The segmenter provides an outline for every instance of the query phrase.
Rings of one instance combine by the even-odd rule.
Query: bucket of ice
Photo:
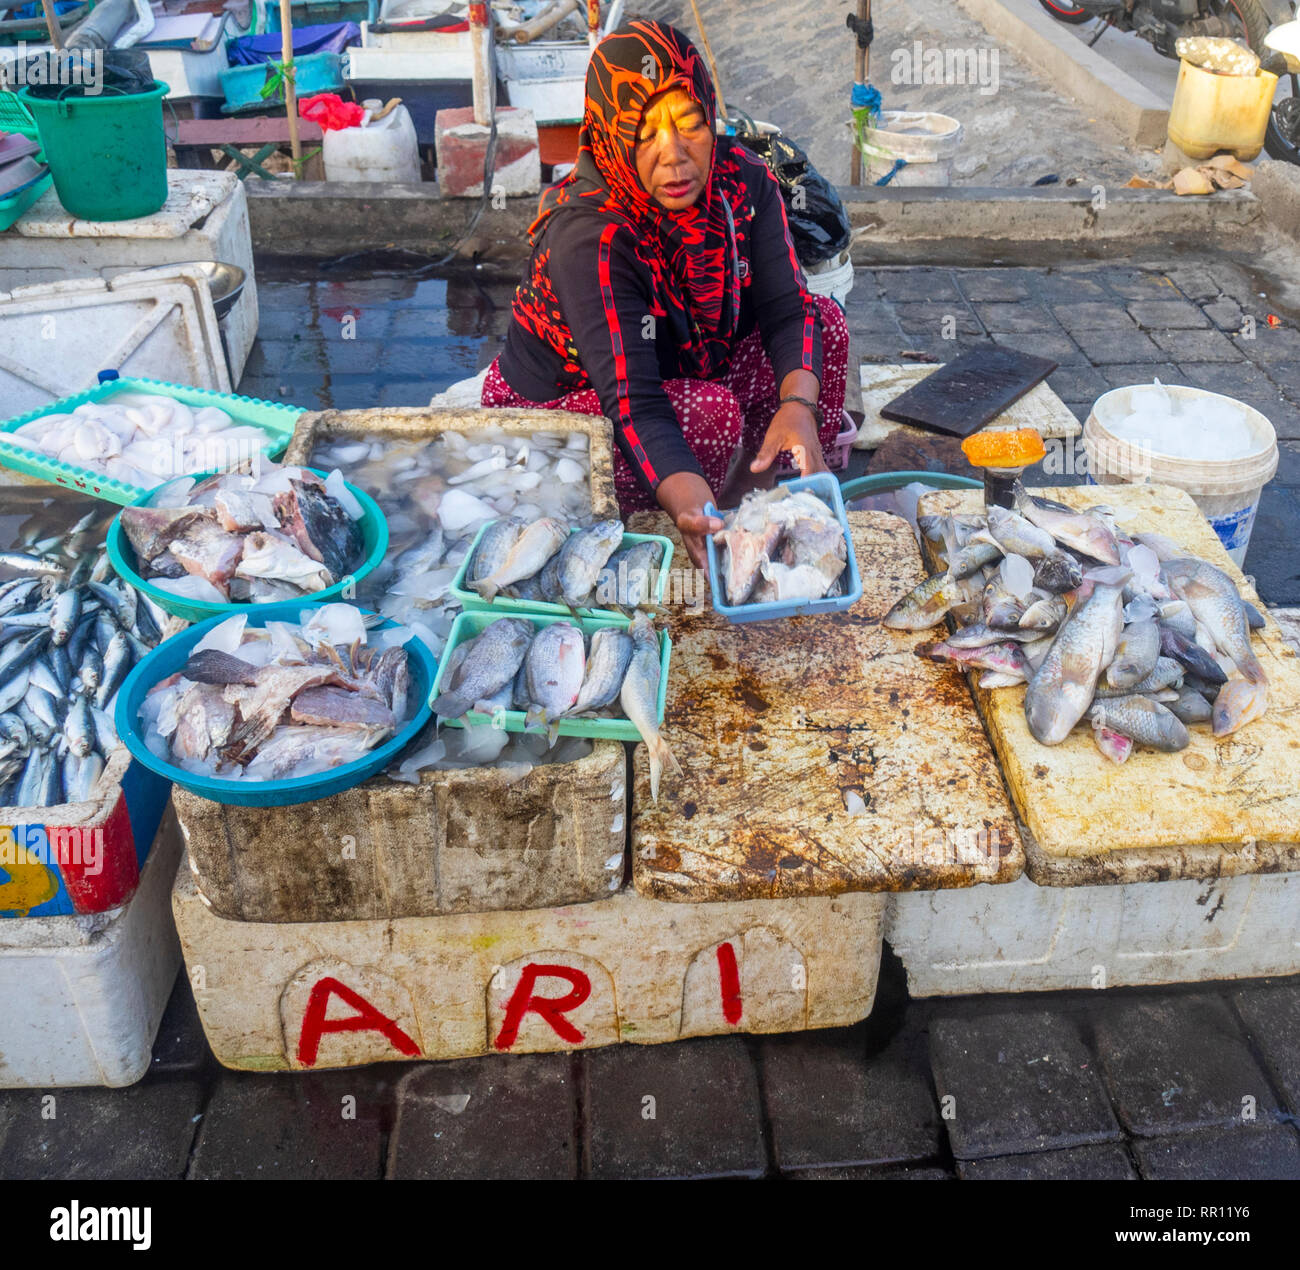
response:
[[[1279,461],[1275,431],[1263,413],[1233,398],[1196,388],[1156,383],[1114,389],[1096,400],[1082,431],[1090,484],[1140,483],[1163,484],[1179,487],[1191,495],[1238,566],[1243,565],[1262,489],[1275,473]]]

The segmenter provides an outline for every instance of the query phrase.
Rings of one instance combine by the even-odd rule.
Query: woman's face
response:
[[[714,135],[711,121],[706,120],[702,107],[682,89],[672,89],[652,97],[647,103],[639,129],[635,156],[636,168],[643,189],[666,210],[683,210],[694,205],[706,186],[713,152]]]

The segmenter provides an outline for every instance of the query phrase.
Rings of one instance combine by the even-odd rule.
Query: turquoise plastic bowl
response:
[[[168,613],[192,622],[242,612],[250,614],[275,606],[250,602],[218,602],[184,599],[152,584],[138,574],[136,555],[122,527],[120,512],[112,522],[105,540],[110,561],[118,575],[138,591],[147,595]],[[378,505],[367,493],[345,481],[346,487],[364,508],[360,524],[363,540],[364,562],[344,579],[330,587],[298,600],[284,602],[290,605],[314,604],[342,598],[345,590],[353,588],[382,562],[388,549],[389,533],[385,517]],[[133,505],[145,506],[169,481],[138,498]],[[216,473],[203,473],[192,477],[197,483]],[[307,468],[323,478],[327,473]],[[174,480],[192,479],[186,475]]]
[[[299,779],[256,782],[213,779],[198,775],[157,757],[144,742],[139,726],[139,709],[153,685],[182,669],[195,645],[229,614],[203,621],[165,640],[134,667],[119,692],[114,721],[119,737],[140,764],[200,797],[224,804],[265,807],[290,805],[324,798],[353,787],[383,771],[418,734],[432,716],[428,702],[438,670],[438,661],[418,637],[406,643],[411,680],[408,697],[419,704],[415,715],[394,737],[355,762]],[[304,622],[318,605],[304,600],[251,606],[246,614],[249,626],[260,627],[271,621]],[[398,626],[393,620],[385,620],[378,629]]]

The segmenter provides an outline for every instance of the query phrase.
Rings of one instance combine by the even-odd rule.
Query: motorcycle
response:
[[[1291,0],[1038,0],[1053,18],[1075,26],[1096,20],[1102,22],[1092,45],[1110,28],[1134,34],[1150,43],[1161,55],[1177,59],[1176,40],[1190,36],[1223,36],[1244,44],[1260,55],[1262,66],[1281,76],[1265,135],[1265,148],[1270,157],[1300,164],[1300,23],[1291,20],[1300,15],[1300,3],[1293,12]]]

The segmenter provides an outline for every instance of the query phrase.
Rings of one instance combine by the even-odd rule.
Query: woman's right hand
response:
[[[681,535],[688,554],[697,568],[708,571],[705,538],[724,526],[720,517],[705,514],[704,506],[714,502],[713,493],[705,480],[695,473],[681,472],[665,478],[658,487],[657,496],[662,507],[672,518]]]

